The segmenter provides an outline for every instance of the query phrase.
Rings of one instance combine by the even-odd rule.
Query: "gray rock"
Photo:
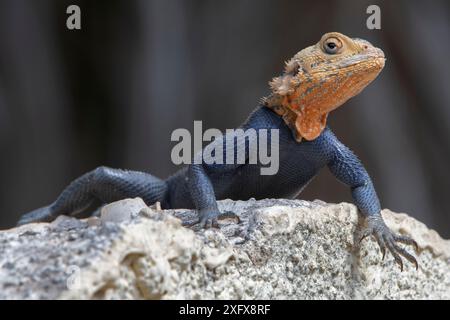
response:
[[[393,231],[412,236],[419,244],[419,271],[405,261],[405,269],[402,273],[389,254],[382,262],[379,248],[373,239],[363,241],[359,249],[354,244],[360,228],[357,211],[353,205],[275,199],[239,201],[224,200],[219,202],[220,210],[236,212],[242,221],[237,225],[234,220],[220,220],[220,229],[199,230],[182,227],[180,219],[187,222],[196,218],[193,210],[160,210],[144,207],[138,199],[128,199],[109,205],[116,212],[102,214],[101,223],[92,223],[92,218],[80,221],[64,218],[52,223],[32,224],[0,232],[0,299],[247,299],[450,299],[450,241],[441,239],[438,234],[409,216],[384,210],[382,215]]]
[[[59,229],[59,231],[67,231],[75,229],[84,228],[88,227],[88,222],[78,219],[75,218],[62,215],[62,216],[57,217],[51,224],[55,229]]]
[[[147,207],[144,201],[140,198],[136,198],[134,199],[125,199],[121,201],[114,202],[104,206],[101,209],[100,218],[102,222],[119,222],[126,221],[130,220],[133,216],[137,215],[141,210]]]

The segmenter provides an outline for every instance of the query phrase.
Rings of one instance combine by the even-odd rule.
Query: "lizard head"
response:
[[[383,51],[363,39],[351,38],[336,32],[324,34],[318,43],[302,50],[286,63],[284,73],[270,82],[272,92],[270,96],[264,100],[264,104],[273,109],[283,117],[285,121],[294,131],[297,141],[301,141],[301,139],[312,140],[318,137],[325,127],[328,113],[335,109],[360,92],[372,81],[373,81],[384,67],[385,59]]]

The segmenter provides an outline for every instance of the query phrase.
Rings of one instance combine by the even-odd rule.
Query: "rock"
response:
[[[359,228],[357,209],[351,204],[330,204],[297,200],[279,200],[219,201],[221,211],[232,211],[240,216],[241,224],[225,220],[220,222],[221,229],[193,230],[183,227],[180,220],[189,221],[195,217],[193,210],[156,210],[143,206],[140,199],[128,199],[105,206],[100,223],[93,223],[88,220],[76,221],[60,217],[58,222],[34,224],[0,232],[0,299],[410,299],[450,299],[450,241],[441,239],[439,235],[411,217],[386,210],[382,213],[388,225],[395,231],[413,237],[419,243],[419,251],[416,255],[419,262],[419,271],[405,260],[405,269],[402,273],[389,253],[382,262],[379,248],[373,239],[364,240],[359,250],[354,244]]]
[[[121,201],[114,202],[104,206],[101,209],[100,217],[101,221],[105,222],[109,221],[110,222],[118,222],[127,221],[131,219],[133,215],[137,215],[142,209],[147,208],[146,203],[140,198],[133,199],[125,199]]]
[[[89,222],[72,217],[61,215],[63,216],[59,216],[50,224],[54,227],[57,228],[61,231],[67,231],[75,229],[84,228],[88,226]],[[29,230],[28,233],[30,232]]]

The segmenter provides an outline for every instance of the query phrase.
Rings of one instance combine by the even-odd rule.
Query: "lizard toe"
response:
[[[382,216],[372,216],[368,218],[368,226],[364,229],[360,238],[359,243],[365,238],[371,235],[374,236],[380,248],[382,255],[382,260],[385,257],[386,249],[391,253],[395,261],[399,266],[402,272],[404,265],[402,259],[402,257],[415,265],[416,270],[418,270],[418,263],[415,257],[403,248],[398,245],[396,242],[414,246],[417,252],[418,248],[417,243],[412,238],[402,235],[394,234],[386,225],[381,217]]]

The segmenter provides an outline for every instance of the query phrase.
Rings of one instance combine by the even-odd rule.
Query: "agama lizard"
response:
[[[70,183],[53,203],[24,215],[18,224],[43,221],[51,221],[60,215],[77,216],[95,200],[105,203],[131,197],[140,197],[149,205],[159,201],[163,208],[195,208],[198,212],[198,223],[202,227],[218,226],[217,222],[225,213],[219,212],[216,200],[229,198],[235,200],[274,198],[295,198],[322,168],[327,166],[338,179],[350,187],[354,201],[367,222],[361,239],[374,234],[384,256],[387,248],[403,270],[402,256],[418,266],[416,259],[396,243],[418,246],[410,237],[395,234],[386,226],[380,213],[380,203],[369,175],[356,156],[340,142],[326,124],[328,114],[364,89],[383,69],[385,62],[384,52],[364,40],[350,37],[335,32],[325,34],[318,43],[302,50],[286,63],[284,73],[270,82],[271,92],[250,115],[240,128],[245,129],[279,129],[279,171],[274,175],[260,175],[261,164],[208,164],[203,161],[186,166],[164,181],[147,173],[101,167],[85,174]],[[249,158],[248,136],[244,143],[233,144],[234,155],[238,148],[243,148],[247,159]],[[211,143],[223,143],[225,156],[227,152],[226,135]],[[231,137],[233,142],[238,137]]]

